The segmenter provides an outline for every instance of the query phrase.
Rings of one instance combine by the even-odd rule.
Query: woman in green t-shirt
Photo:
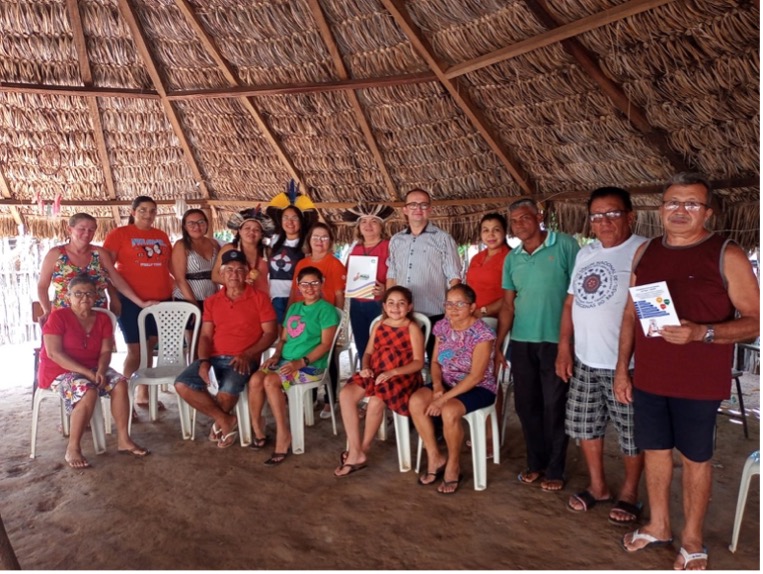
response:
[[[321,297],[321,293],[324,277],[320,270],[314,267],[305,267],[298,273],[297,286],[304,300],[294,303],[288,308],[279,340],[272,357],[263,362],[261,369],[253,374],[249,382],[249,403],[254,434],[252,448],[262,449],[267,442],[261,412],[266,395],[276,423],[276,439],[273,455],[264,463],[273,466],[285,461],[291,442],[287,413],[287,407],[283,391],[288,389],[292,384],[302,384],[320,381],[327,366],[328,356],[339,321],[337,309]]]

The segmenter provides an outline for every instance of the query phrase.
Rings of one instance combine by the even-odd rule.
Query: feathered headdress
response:
[[[257,221],[261,226],[266,237],[272,235],[274,228],[273,220],[264,212],[259,204],[252,208],[246,209],[238,213],[233,214],[227,223],[227,228],[238,231],[245,222],[249,220]]]
[[[390,206],[378,204],[376,205],[364,205],[359,203],[357,206],[347,209],[342,215],[342,221],[357,223],[361,217],[372,217],[378,219],[382,224],[394,214],[395,210]]]
[[[317,219],[317,208],[307,195],[299,192],[299,185],[294,180],[290,180],[286,191],[279,194],[271,200],[266,209],[268,215],[275,221],[280,221],[280,214],[287,208],[292,207],[301,212],[305,221],[305,229],[309,228],[312,223]]]

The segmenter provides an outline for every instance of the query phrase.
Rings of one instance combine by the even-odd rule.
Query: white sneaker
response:
[[[326,404],[318,416],[322,419],[329,419],[331,418],[331,414],[330,405]],[[336,406],[335,405],[334,410],[336,410]]]

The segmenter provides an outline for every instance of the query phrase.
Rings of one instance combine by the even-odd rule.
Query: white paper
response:
[[[681,324],[677,315],[673,301],[665,281],[663,281],[628,288],[634,303],[636,312],[639,319],[645,336],[650,337],[660,336],[660,329],[665,326],[677,326]]]
[[[367,256],[351,255],[348,262],[346,288],[345,293],[348,298],[353,298],[374,299],[373,291],[376,284],[376,277],[379,258],[376,256]]]

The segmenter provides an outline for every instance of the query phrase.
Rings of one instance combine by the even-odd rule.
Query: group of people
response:
[[[672,541],[668,505],[674,447],[682,457],[685,524],[675,568],[700,570],[708,565],[701,531],[710,491],[715,414],[721,400],[729,396],[732,343],[756,337],[759,330],[759,287],[743,250],[706,229],[714,205],[710,185],[701,175],[682,173],[667,182],[659,211],[665,235],[651,239],[632,234],[635,213],[628,191],[613,186],[593,190],[586,207],[593,240],[581,249],[575,238],[544,226],[543,214],[533,200],[520,199],[509,206],[509,220],[497,212],[482,217],[479,235],[484,246],[464,272],[455,240],[430,220],[432,201],[425,189],[409,190],[404,203],[405,229],[388,239],[386,224],[394,209],[374,206],[348,210],[344,218],[357,224],[357,240],[349,257],[373,257],[378,261],[372,290],[363,298],[350,299],[350,320],[361,363],[338,396],[347,442],[333,475],[341,479],[367,467],[369,450],[387,409],[411,418],[427,451],[427,466],[417,482],[449,495],[459,490],[463,415],[492,404],[504,409],[495,374],[511,360],[516,408],[526,444],[526,465],[517,480],[552,492],[564,489],[568,438],[579,439],[590,477],[588,486],[565,501],[570,511],[584,513],[598,504],[614,502],[608,520],[619,525],[637,524],[643,513],[637,490],[645,471],[651,521],[623,537],[623,547],[630,552]],[[237,214],[228,225],[237,232],[233,243],[221,247],[208,237],[205,212],[191,209],[183,217],[183,238],[170,250],[166,235],[152,227],[157,205],[147,197],[133,203],[134,223],[110,232],[102,249],[91,245],[96,221],[82,213],[72,219],[70,244],[50,251],[40,278],[40,300],[48,316],[47,287],[52,278],[57,292],[52,306],[82,310],[79,331],[101,336],[100,354],[85,358],[52,314],[43,331],[47,361],[56,362],[67,374],[44,371],[46,380],[85,398],[82,421],[97,393],[110,392],[117,425],[128,415],[121,376],[106,370],[111,341],[109,330],[84,311],[105,302],[104,289],[116,289],[115,306],[128,348],[125,377],[137,367],[137,314],[141,307],[172,298],[204,303],[197,359],[176,379],[175,389],[190,405],[214,419],[209,436],[222,449],[234,444],[238,430],[233,408],[248,382],[254,449],[264,449],[269,442],[262,410],[267,399],[276,423],[273,453],[264,463],[275,466],[286,460],[291,442],[284,389],[322,378],[344,304],[347,269],[332,253],[334,239],[331,226],[315,221],[315,207],[292,187],[263,210],[251,209]],[[643,335],[628,287],[666,281],[681,324],[660,329],[657,337]],[[603,438],[610,419],[617,430],[625,468],[623,485],[614,497],[604,475]],[[76,468],[87,464],[77,443],[82,431],[71,439],[66,461]],[[119,435],[119,449],[140,456],[149,452],[130,441],[125,431]],[[426,317],[432,328],[427,341],[413,311]],[[220,387],[215,398],[208,392],[212,368]],[[505,240],[509,232],[522,242],[512,251]],[[83,390],[71,391],[71,372]],[[507,356],[501,351],[508,336],[512,340]],[[496,331],[480,319],[496,318]],[[262,353],[274,345],[274,353],[262,362]],[[331,417],[329,404],[320,416]]]

